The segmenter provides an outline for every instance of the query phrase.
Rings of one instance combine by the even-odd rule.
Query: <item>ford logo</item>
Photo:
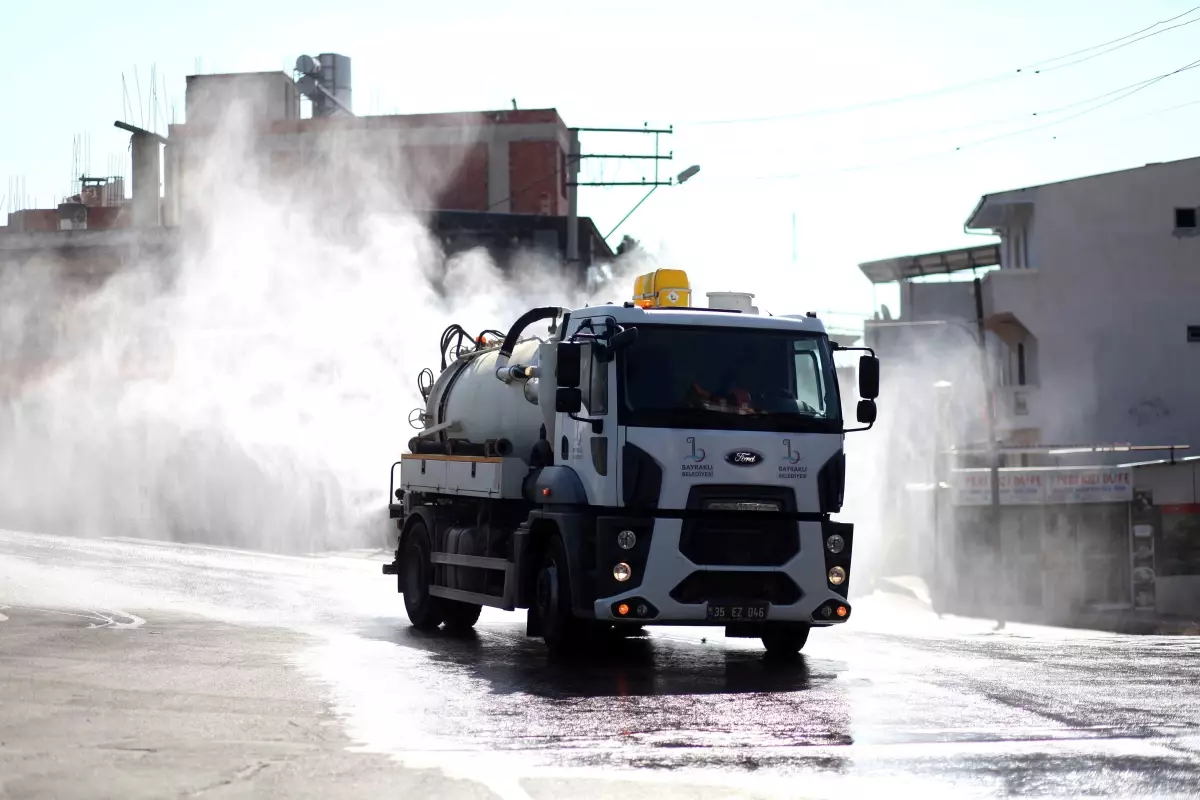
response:
[[[764,456],[755,451],[749,450],[735,450],[726,454],[725,459],[729,464],[740,466],[753,466],[759,464],[764,461]]]

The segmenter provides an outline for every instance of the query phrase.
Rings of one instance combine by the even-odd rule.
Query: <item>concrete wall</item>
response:
[[[974,323],[976,316],[973,282],[959,280],[943,282],[908,282],[902,286],[901,316],[902,320],[956,320]]]
[[[227,115],[235,104],[239,104],[254,122],[264,122],[299,118],[299,94],[290,76],[282,72],[261,72],[187,76],[186,81],[185,110],[187,123],[206,125],[218,122]]]
[[[330,183],[360,180],[355,174],[365,174],[374,189],[385,187],[421,208],[562,216],[567,213],[567,180],[576,178],[578,165],[567,165],[567,129],[554,111],[504,112],[511,115],[499,119],[496,114],[456,114],[286,121],[255,128],[253,145],[261,162],[267,165],[267,179],[278,184],[292,179],[307,188],[320,180]],[[210,126],[195,127],[173,125],[167,157],[171,184],[168,188],[169,224],[179,224],[219,199],[220,188],[206,172],[212,164]]]

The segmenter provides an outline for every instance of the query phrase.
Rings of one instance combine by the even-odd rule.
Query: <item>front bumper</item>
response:
[[[730,538],[728,548],[698,548],[691,541],[682,547],[684,520],[667,518],[638,520],[600,519],[597,526],[597,558],[595,615],[598,620],[671,625],[724,625],[708,618],[709,603],[767,602],[767,622],[802,622],[817,626],[834,625],[848,620],[850,607],[845,596],[850,579],[835,588],[827,580],[829,567],[840,564],[849,576],[852,547],[852,525],[823,521],[790,522],[798,531],[798,548],[759,547],[757,559],[745,556],[753,532]],[[640,532],[638,545],[627,552],[612,545],[617,531],[624,528]],[[846,541],[845,551],[835,556],[825,549],[825,538],[836,531]],[[610,574],[616,562],[629,563],[633,573],[629,581],[616,583]],[[628,607],[625,616],[617,613],[622,604]],[[745,562],[756,560],[770,565],[751,565]],[[844,617],[837,614],[838,605],[846,610]],[[636,613],[644,606],[647,616]],[[699,564],[684,552],[697,556]]]

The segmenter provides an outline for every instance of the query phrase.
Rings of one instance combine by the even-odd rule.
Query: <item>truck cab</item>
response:
[[[853,544],[853,525],[832,519],[841,510],[846,476],[843,443],[847,431],[869,429],[874,422],[879,366],[872,353],[860,359],[859,428],[845,427],[832,343],[816,316],[772,317],[723,296],[718,308],[694,308],[684,274],[666,270],[639,279],[632,302],[564,311],[552,337],[537,343],[535,364],[514,365],[499,357],[494,378],[522,384],[524,398],[540,412],[539,439],[524,461],[514,452],[512,469],[521,473],[521,501],[506,521],[485,532],[490,552],[442,553],[442,557],[494,558],[495,594],[454,595],[460,603],[529,609],[527,630],[557,648],[605,631],[643,625],[707,625],[724,627],[727,636],[761,638],[768,651],[792,653],[801,650],[812,628],[844,623],[852,613],[847,599]],[[438,506],[455,505],[452,493],[433,500],[419,482],[401,480],[405,499],[431,510],[422,516],[437,527]],[[405,525],[417,509],[401,508],[401,543],[392,572],[402,574]],[[451,599],[431,584],[425,591]]]

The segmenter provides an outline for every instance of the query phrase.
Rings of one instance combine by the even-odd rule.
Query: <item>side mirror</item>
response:
[[[857,418],[858,422],[869,426],[875,424],[877,417],[877,407],[873,399],[863,399],[858,402],[857,407]]]
[[[865,355],[860,357],[858,370],[859,392],[860,397],[866,400],[873,400],[879,397],[879,359],[873,356]],[[862,410],[861,403],[858,410],[861,416]]]
[[[608,348],[615,352],[622,350],[634,344],[638,338],[638,329],[635,327],[630,327],[622,330],[611,337],[607,342]]]
[[[558,388],[556,391],[555,403],[556,411],[561,413],[576,414],[582,409],[582,394],[580,389],[572,387],[566,388]]]
[[[581,381],[581,345],[577,343],[564,342],[557,345],[556,366],[556,383],[558,387],[575,388],[579,386]]]

